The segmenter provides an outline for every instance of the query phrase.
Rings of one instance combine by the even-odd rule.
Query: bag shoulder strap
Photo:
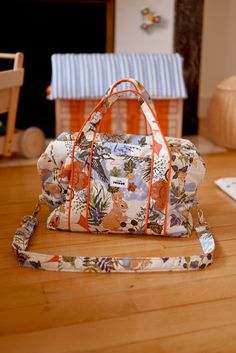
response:
[[[53,271],[74,272],[148,272],[171,271],[177,271],[203,269],[208,266],[213,262],[213,255],[215,248],[215,244],[213,236],[208,225],[204,220],[202,211],[198,209],[198,224],[195,228],[202,250],[202,254],[189,256],[167,257],[104,257],[74,256],[50,255],[28,251],[27,250],[31,238],[38,223],[36,216],[41,208],[38,203],[32,215],[23,217],[21,225],[15,232],[12,245],[18,259],[23,266]]]

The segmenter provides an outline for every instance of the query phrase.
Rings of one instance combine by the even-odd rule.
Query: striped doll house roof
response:
[[[167,99],[186,98],[187,94],[183,74],[183,58],[177,53],[172,54],[154,53],[106,53],[104,54],[53,54],[51,58],[52,69],[51,86],[50,93],[47,97],[52,100],[57,99],[82,99],[101,98],[112,83],[125,77],[131,77],[143,83],[152,98]],[[128,88],[124,83],[123,86],[118,88],[123,89]]]

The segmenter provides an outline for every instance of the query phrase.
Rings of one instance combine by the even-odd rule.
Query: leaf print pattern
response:
[[[97,134],[94,153],[98,158],[93,160],[91,177],[93,181],[91,185],[88,220],[91,232],[105,232],[109,231],[102,224],[102,220],[112,208],[112,195],[116,195],[120,191],[124,192],[124,189],[110,185],[110,176],[127,178],[127,190],[123,199],[128,206],[123,226],[116,224],[115,231],[137,234],[142,234],[145,230],[143,219],[138,221],[138,226],[134,227],[131,223],[132,219],[136,222],[138,214],[145,208],[150,181],[151,157],[136,157],[120,154],[121,149],[116,146],[121,143],[144,148],[151,147],[151,139],[134,135],[119,137],[117,135]],[[169,191],[167,235],[174,236],[186,236],[190,234],[192,229],[191,208],[195,201],[197,188],[205,173],[205,166],[201,158],[192,144],[184,139],[168,138],[168,144],[171,150],[172,163],[171,172],[171,181]],[[71,153],[74,135],[68,134],[68,138],[64,133],[61,140],[53,141],[38,161],[38,168],[42,181],[42,198],[58,210],[49,216],[48,225],[50,229],[67,229],[66,222],[69,196],[66,195],[70,192],[69,185],[71,170]],[[88,178],[86,170],[88,170],[90,150],[85,142],[76,149],[74,166],[75,178],[74,193],[72,207],[72,212],[77,220],[81,214],[85,217],[85,212],[87,196],[86,189]],[[152,185],[152,201],[149,212],[148,227],[153,234],[163,234],[163,216],[161,212],[165,203],[164,196],[167,182],[164,159],[161,155],[155,165],[153,172],[159,180]],[[104,189],[109,196],[107,205],[100,198],[104,193]],[[59,143],[61,151],[60,156],[53,154]],[[65,148],[65,142],[72,145]],[[97,179],[99,188],[94,186]],[[77,225],[76,229],[85,230]],[[114,153],[115,145],[118,156]],[[94,194],[98,195],[96,200]],[[144,191],[146,186],[146,195]]]
[[[194,145],[190,141],[177,138],[169,138],[168,142],[171,152],[172,161],[171,176],[171,183],[169,192],[168,213],[168,223],[167,232],[174,236],[186,236],[191,234],[192,225],[191,208],[195,202],[197,189],[198,186],[202,181],[205,174],[205,165],[198,153]]]
[[[121,175],[121,169],[116,168],[118,167],[114,167],[110,170],[110,174],[111,176],[120,177]]]
[[[173,270],[174,271],[191,270],[204,269],[213,263],[213,253],[208,253],[205,255],[196,255],[188,257],[157,257],[147,258],[143,257],[135,258],[101,257],[86,257],[72,256],[74,257],[43,255],[34,253],[30,253],[26,257],[24,251],[17,251],[16,254],[19,260],[24,267],[32,267],[30,268],[67,272],[103,272],[107,273],[112,272],[138,272],[169,271]]]
[[[191,233],[192,226],[191,209],[195,201],[197,188],[204,176],[205,166],[193,144],[187,140],[175,138],[169,138],[163,139],[153,114],[151,114],[147,102],[151,104],[150,97],[142,90],[143,97],[138,96],[138,100],[152,130],[153,134],[149,136],[102,134],[96,132],[97,126],[106,110],[118,99],[118,95],[107,96],[98,106],[84,126],[79,135],[73,134],[63,134],[56,140],[50,144],[39,160],[38,167],[42,180],[42,198],[56,209],[49,215],[48,226],[54,229],[69,229],[73,231],[108,232],[121,232],[156,235],[186,236]],[[138,220],[137,215],[145,209],[145,222]],[[167,151],[165,141],[168,145],[171,161],[170,165]],[[71,155],[74,144],[74,156]],[[70,179],[73,171],[74,178]],[[91,153],[93,139],[93,149]]]
[[[138,139],[138,144],[143,147],[143,146],[147,145],[146,138],[147,137],[142,137],[139,141]]]
[[[37,223],[37,219],[29,215],[22,220],[21,227],[17,229],[13,239],[12,245],[19,261],[24,267],[54,271],[83,272],[127,272],[172,271],[204,269],[212,263],[215,246],[214,240],[207,224],[202,224],[195,228],[198,235],[203,254],[189,256],[167,257],[136,257],[132,258],[114,257],[99,257],[48,255],[27,251],[30,239],[33,234],[34,228]],[[135,227],[138,222],[132,222]],[[144,211],[141,216],[146,212]]]
[[[102,184],[98,182],[94,182],[93,184],[92,191],[90,195],[89,212],[89,224],[92,225],[99,226],[107,213],[110,208],[111,210],[112,199],[111,195],[105,188]]]
[[[106,272],[110,272],[113,270],[115,270],[116,262],[117,261],[112,258],[97,258],[99,257],[93,258],[85,257],[83,263],[83,265],[85,269],[84,271],[87,272],[101,272],[99,271]]]
[[[136,166],[136,164],[131,160],[133,159],[129,159],[128,162],[124,163],[124,170],[128,173],[126,174],[131,173],[132,173]]]

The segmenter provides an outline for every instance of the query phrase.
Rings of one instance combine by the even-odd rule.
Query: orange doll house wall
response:
[[[100,131],[108,133],[120,133],[145,134],[145,122],[138,103],[135,99],[127,99],[118,100],[111,109],[111,110],[107,112],[101,124]],[[92,99],[81,99],[75,100],[55,99],[55,115],[56,121],[55,132],[57,137],[62,131],[69,131],[74,132],[79,131],[80,128],[85,119],[98,102],[98,100]],[[162,131],[166,136],[181,137],[182,131],[183,99],[154,99],[153,100],[155,106]]]

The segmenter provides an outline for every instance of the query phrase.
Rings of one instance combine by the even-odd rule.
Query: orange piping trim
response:
[[[70,194],[69,202],[68,219],[68,228],[70,232],[71,230],[71,206],[73,195],[72,188],[73,190],[74,182],[74,158],[75,148],[76,144],[74,143],[72,151],[72,156],[71,173],[69,185],[71,185]]]
[[[88,216],[89,209],[90,193],[90,187],[91,181],[90,183],[91,177],[92,163],[93,159],[92,158],[93,154],[93,150],[96,136],[98,128],[99,128],[100,123],[102,119],[101,119],[96,127],[95,131],[94,132],[93,138],[91,146],[90,156],[90,160],[88,170],[88,178],[87,193],[86,210],[85,218],[87,223],[87,228],[89,231]]]
[[[145,222],[144,233],[148,234],[147,233],[147,229],[149,216],[150,204],[151,195],[152,187],[153,168],[154,162],[154,147],[152,149],[152,160],[150,174],[150,185],[148,194],[147,205],[147,209],[146,213]],[[152,133],[153,147],[154,145],[154,138],[153,131]],[[152,131],[152,129],[150,130]]]
[[[169,148],[166,150],[168,151],[169,159],[169,164],[168,181],[166,195],[165,200],[166,204],[165,209],[165,214],[164,231],[164,235],[166,235],[167,225],[168,208],[169,189],[170,189],[171,176],[172,160]]]

